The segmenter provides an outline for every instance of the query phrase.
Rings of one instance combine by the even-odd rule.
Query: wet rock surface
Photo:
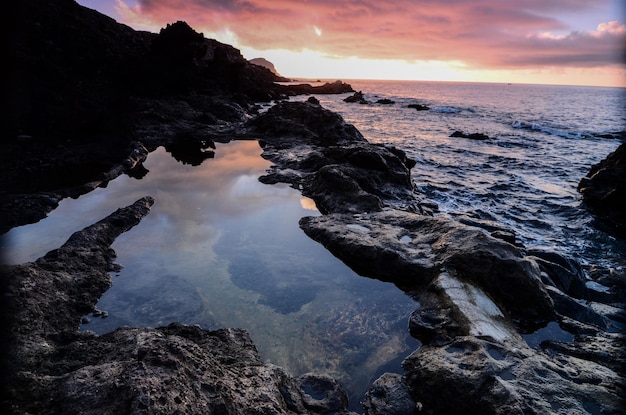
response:
[[[310,102],[300,103],[285,102],[276,105],[263,114],[247,123],[247,135],[258,138],[263,150],[263,157],[274,163],[273,167],[261,180],[266,183],[288,183],[315,201],[319,210],[323,213],[377,211],[389,206],[429,214],[436,210],[436,205],[426,202],[417,192],[410,176],[410,169],[414,164],[403,151],[396,148],[370,144],[353,125],[348,124],[338,115]]]
[[[591,306],[575,298],[587,298],[592,290],[579,283],[584,278],[573,260],[554,253],[533,251],[531,256],[523,249],[491,236],[485,230],[442,217],[430,217],[410,212],[386,211],[366,214],[337,214],[303,218],[299,223],[305,232],[362,275],[392,282],[417,299],[420,305],[409,320],[409,332],[423,344],[403,362],[404,378],[412,400],[426,413],[495,413],[499,414],[552,413],[560,414],[619,413],[624,403],[624,353],[618,349],[624,346],[623,323],[605,307]],[[365,400],[366,413],[396,413],[392,402],[385,403],[388,392],[378,384],[374,384]],[[624,303],[610,303],[622,311]]]
[[[474,140],[482,141],[483,140],[488,140],[491,138],[490,137],[483,133],[466,133],[462,131],[456,130],[449,136],[451,137],[455,137],[466,138]]]
[[[622,143],[616,150],[596,165],[592,166],[588,174],[579,182],[578,189],[582,195],[583,201],[600,220],[601,228],[620,237],[626,236],[626,143]]]

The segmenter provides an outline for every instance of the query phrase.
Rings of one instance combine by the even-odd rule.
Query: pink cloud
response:
[[[598,24],[596,31],[587,32],[573,31],[558,17],[560,13],[580,13],[602,6],[607,0],[562,0],[557,3],[541,0],[496,1],[486,0],[401,0],[393,2],[382,2],[378,0],[298,0],[139,0],[134,8],[126,7],[122,0],[118,0],[123,23],[148,22],[162,26],[177,20],[185,20],[198,31],[217,33],[228,31],[235,35],[240,45],[262,50],[268,49],[313,50],[340,57],[356,56],[361,58],[415,60],[451,60],[463,62],[470,66],[487,68],[562,65],[582,67],[624,64],[623,46],[626,42],[626,30],[623,24],[613,21]]]

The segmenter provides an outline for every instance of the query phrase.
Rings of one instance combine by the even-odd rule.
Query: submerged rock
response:
[[[328,413],[347,414],[347,398],[341,387],[330,378],[310,376],[296,380],[279,367],[262,362],[248,332],[236,329],[209,331],[176,323],[162,328],[121,328],[100,337],[88,332],[80,333],[76,331],[83,315],[93,311],[99,298],[111,285],[110,271],[119,268],[114,264],[115,253],[110,247],[115,238],[135,225],[149,212],[154,199],[147,197],[72,235],[64,245],[32,263],[3,267],[2,315],[7,332],[3,338],[3,365],[1,373],[3,385],[3,404],[11,413],[70,414],[154,413],[291,414]]]
[[[409,212],[387,210],[379,212],[354,214],[331,214],[319,217],[305,217],[299,222],[303,230],[361,275],[392,282],[418,300],[420,306],[409,318],[409,332],[423,344],[403,362],[404,377],[397,377],[386,387],[387,380],[377,381],[368,392],[364,405],[368,414],[399,413],[396,406],[409,407],[411,402],[425,412],[453,414],[478,413],[505,414],[548,413],[563,414],[618,413],[624,402],[623,352],[618,349],[624,345],[624,335],[606,332],[611,329],[619,330],[621,314],[609,306],[588,306],[561,292],[553,283],[577,295],[587,295],[580,283],[580,267],[573,260],[554,254],[532,250],[533,256],[527,256],[524,250],[489,235],[491,227],[481,223],[469,226],[444,217],[431,217]],[[405,384],[412,401],[402,397],[392,400],[394,389],[400,396]],[[562,333],[550,334],[548,328]]]
[[[418,111],[425,111],[430,110],[430,107],[422,104],[410,104],[406,107],[415,109]]]

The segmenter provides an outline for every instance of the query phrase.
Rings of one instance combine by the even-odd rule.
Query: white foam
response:
[[[431,111],[435,112],[444,113],[459,113],[460,111],[459,109],[451,107],[445,106],[436,106],[431,108]]]

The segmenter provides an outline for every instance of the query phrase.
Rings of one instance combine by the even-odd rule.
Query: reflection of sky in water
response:
[[[392,285],[358,276],[321,246],[310,239],[297,226],[301,217],[317,213],[313,202],[285,185],[263,185],[257,179],[270,165],[260,157],[261,150],[255,140],[218,145],[215,157],[196,167],[179,164],[162,149],[150,154],[145,165],[150,172],[141,180],[121,176],[105,189],[99,189],[76,200],[66,200],[43,222],[11,230],[8,251],[10,263],[31,260],[62,244],[71,233],[146,195],[155,196],[156,202],[151,213],[135,228],[119,237],[113,246],[124,269],[114,279],[114,285],[101,299],[97,307],[110,313],[107,319],[94,319],[82,328],[104,333],[122,325],[156,326],[178,321],[211,329],[222,327],[242,327],[250,332],[263,358],[286,368],[295,376],[312,370],[337,376],[350,391],[356,408],[366,387],[381,370],[399,369],[398,361],[409,353],[416,344],[408,337],[407,316],[417,305]]]

